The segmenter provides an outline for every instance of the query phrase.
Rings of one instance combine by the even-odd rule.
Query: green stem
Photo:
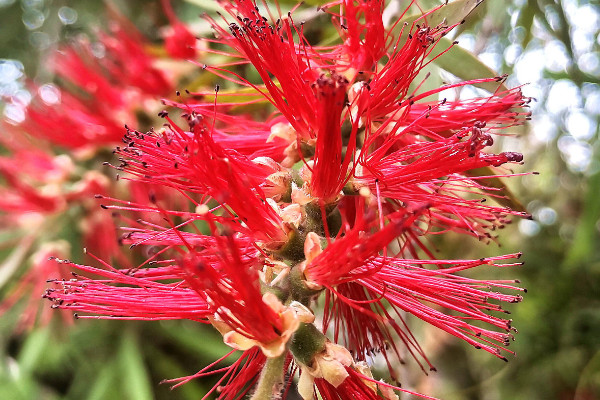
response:
[[[283,387],[283,369],[286,356],[286,351],[283,354],[275,358],[268,358],[262,371],[255,391],[250,400],[270,400],[279,398],[278,395]]]

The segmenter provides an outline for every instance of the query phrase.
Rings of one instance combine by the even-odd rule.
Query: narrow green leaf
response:
[[[123,381],[123,393],[126,394],[125,398],[132,400],[148,400],[154,398],[151,382],[145,366],[138,340],[134,333],[129,329],[123,336],[121,343],[121,348],[119,352],[120,358],[120,368]]]
[[[250,87],[241,88],[232,90],[220,90],[217,95],[219,102],[236,102],[240,103],[253,101],[264,102],[268,102],[268,100],[256,89]],[[208,103],[214,101],[215,95],[214,93],[209,92],[204,94],[203,100]],[[257,85],[257,88],[261,90],[265,93],[268,93],[268,91],[264,85]]]
[[[222,342],[222,337],[209,327],[202,327],[202,329],[193,330],[180,325],[170,324],[164,324],[161,329],[171,341],[175,342],[180,346],[186,349],[209,359],[217,359],[221,357],[231,349]]]
[[[484,1],[482,0],[454,0],[441,7],[436,7],[435,11],[429,10],[416,14],[404,16],[396,26],[397,34],[404,24],[410,26],[416,21],[420,19],[429,26],[436,26],[441,24],[452,25],[462,22],[466,18]],[[401,38],[401,43],[408,35],[408,30],[404,28],[404,32]],[[421,17],[424,15],[428,15],[425,17]]]
[[[495,194],[505,197],[495,198],[493,200],[502,205],[510,208],[513,210],[520,212],[526,212],[526,208],[522,204],[507,186],[502,178],[493,176],[494,172],[488,167],[481,168],[469,171],[468,175],[475,177],[485,176],[487,178],[478,179],[478,182],[485,186],[501,190]]]
[[[21,372],[27,374],[32,373],[34,369],[44,355],[49,341],[50,331],[47,327],[34,330],[32,332],[25,341],[23,348],[19,354],[18,359],[18,364]]]
[[[452,46],[453,42],[446,38],[441,38],[431,53],[430,58],[435,59],[434,63],[444,70],[463,80],[470,80],[484,78],[491,78],[497,76],[496,72],[491,69],[481,62],[476,56],[464,49],[458,46]],[[455,0],[442,7],[436,7],[435,11],[427,10],[422,13],[406,16],[400,20],[395,29],[397,35],[405,24],[410,26],[424,15],[423,22],[430,26],[436,26],[441,24],[452,25],[463,22],[484,0]],[[501,83],[492,82],[488,83],[474,84],[478,87],[488,91],[493,92],[500,87],[500,91],[508,89]],[[400,43],[403,43],[408,38],[409,29],[405,28],[400,38]],[[447,52],[440,57],[435,58],[444,52]]]
[[[28,378],[26,379],[13,380],[4,376],[0,376],[0,393],[2,399],[19,400],[32,400],[38,398],[39,390],[36,386],[33,380]]]
[[[104,364],[104,365],[95,376],[96,377],[86,397],[87,400],[105,400],[118,398],[119,393],[115,393],[118,386],[114,384],[118,377],[117,375],[119,370],[115,362]]]
[[[533,37],[533,23],[535,15],[535,8],[529,4],[536,0],[529,0],[528,5],[521,8],[517,22],[517,26],[522,26],[525,30],[525,37],[523,40],[522,47],[525,49]]]
[[[465,81],[484,78],[489,78],[496,77],[497,73],[483,63],[473,54],[459,46],[455,45],[440,57],[436,58],[434,62],[442,69]],[[473,85],[492,93],[497,90],[504,91],[509,90],[502,82],[487,82]],[[446,38],[441,38],[437,44],[430,57],[434,58],[452,46],[452,42]]]
[[[0,288],[2,288],[19,268],[24,261],[30,248],[34,242],[36,237],[33,233],[22,238],[9,255],[0,265]]]
[[[598,201],[598,195],[600,192],[600,174],[598,172],[588,178],[587,185],[587,192],[585,196],[584,207],[579,219],[574,239],[570,248],[566,255],[566,259],[565,263],[568,268],[575,268],[581,265],[585,265],[586,260],[591,259],[592,254],[597,250],[600,237],[597,228],[597,221],[600,220],[600,201]]]
[[[145,351],[151,359],[156,361],[152,364],[154,374],[164,379],[169,379],[179,377],[187,376],[197,371],[192,370],[182,367],[181,361],[166,351],[162,351],[158,348],[150,348]],[[161,398],[161,393],[169,392],[173,394],[171,397],[181,399],[197,400],[202,398],[212,387],[213,382],[209,379],[194,379],[172,390],[170,385],[165,383],[161,384],[157,387],[157,397]],[[204,363],[196,366],[198,370],[206,365]],[[162,398],[166,398],[163,394]]]

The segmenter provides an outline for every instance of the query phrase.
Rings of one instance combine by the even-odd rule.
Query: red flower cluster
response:
[[[72,264],[81,271],[101,278],[76,275],[76,279],[57,282],[45,295],[60,308],[75,310],[80,318],[189,319],[212,324],[221,333],[226,344],[244,353],[231,367],[215,371],[212,365],[191,376],[170,382],[178,384],[219,371],[225,372],[216,389],[220,399],[233,399],[252,391],[256,400],[289,392],[293,374],[299,370],[298,390],[304,399],[360,399],[397,398],[388,384],[373,380],[367,360],[372,353],[382,353],[394,378],[394,357],[400,358],[397,336],[423,368],[433,368],[404,321],[404,311],[505,360],[512,329],[510,321],[498,316],[502,304],[521,301],[515,281],[475,280],[462,275],[467,269],[515,266],[519,253],[475,260],[437,260],[427,248],[430,236],[452,231],[487,240],[513,216],[524,214],[483,202],[486,197],[499,197],[495,188],[484,185],[480,171],[507,176],[503,165],[523,161],[520,153],[489,153],[494,134],[525,119],[522,109],[528,101],[517,88],[475,100],[432,102],[426,99],[448,88],[502,80],[495,78],[460,83],[421,93],[411,85],[440,39],[455,26],[428,26],[426,15],[411,25],[391,28],[408,33],[406,41],[383,28],[381,0],[341,0],[325,5],[340,33],[341,44],[329,47],[312,46],[290,14],[276,20],[264,17],[252,0],[236,0],[224,4],[233,21],[223,18],[228,27],[210,18],[217,36],[207,42],[207,51],[235,60],[225,65],[204,65],[205,70],[255,91],[253,101],[220,103],[217,87],[214,102],[167,102],[181,111],[181,124],[164,112],[165,126],[146,133],[129,130],[117,152],[128,178],[175,194],[189,203],[176,209],[151,195],[150,203],[120,200],[99,195],[107,209],[162,217],[133,221],[122,240],[125,244],[160,247],[143,268],[102,269]],[[241,106],[267,99],[275,109],[270,117],[262,120],[238,111]],[[263,83],[251,83],[238,70],[247,64],[255,68]]]
[[[11,99],[14,107],[23,110],[22,120],[1,121],[0,146],[4,152],[0,156],[0,225],[11,232],[9,242],[15,249],[3,263],[3,277],[0,284],[6,296],[0,303],[0,314],[18,304],[22,298],[31,296],[20,316],[20,329],[32,327],[37,319],[39,304],[38,292],[46,287],[46,280],[70,276],[66,267],[47,261],[49,256],[70,258],[71,251],[65,237],[80,237],[86,248],[103,259],[112,262],[116,259],[123,266],[134,266],[133,261],[119,248],[117,228],[114,221],[98,208],[98,201],[93,199],[94,194],[115,194],[122,191],[122,184],[116,186],[103,172],[89,170],[90,159],[113,148],[122,141],[124,123],[135,121],[137,115],[155,114],[161,105],[157,96],[164,96],[173,91],[174,73],[159,66],[159,59],[151,53],[149,43],[135,27],[112,9],[110,27],[105,31],[97,31],[95,41],[80,34],[67,45],[61,46],[48,63],[58,83],[41,85],[26,82],[33,95],[30,102],[21,97]],[[161,198],[167,197],[163,190],[129,181],[127,198],[148,204],[149,190]],[[188,39],[184,45],[177,39],[171,47],[186,48],[189,57],[196,47]],[[41,321],[49,321],[50,313],[43,311]],[[13,285],[6,291],[4,285]],[[164,6],[171,10],[167,1]],[[173,13],[170,20],[176,21]]]

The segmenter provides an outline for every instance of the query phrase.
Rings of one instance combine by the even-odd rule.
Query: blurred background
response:
[[[514,325],[520,331],[510,348],[517,353],[507,364],[424,326],[415,328],[439,372],[423,377],[410,362],[402,368],[403,386],[444,399],[526,399],[587,400],[600,399],[600,145],[599,134],[600,106],[600,3],[582,0],[485,0],[455,34],[460,46],[476,56],[473,61],[453,59],[433,65],[435,75],[428,85],[465,77],[486,67],[508,76],[507,87],[523,86],[524,95],[536,98],[531,104],[532,120],[496,144],[504,151],[523,151],[526,161],[515,173],[536,171],[540,174],[508,179],[507,185],[534,219],[517,221],[501,232],[498,244],[486,245],[447,235],[436,244],[444,258],[471,258],[521,251],[526,265],[496,272],[501,279],[517,278],[528,291],[523,302],[511,308]],[[210,380],[195,380],[172,391],[161,380],[192,374],[226,353],[219,334],[192,322],[137,322],[81,320],[68,327],[60,318],[22,328],[21,319],[29,300],[21,298],[9,307],[0,307],[0,398],[9,400],[32,399],[200,399],[213,384]],[[63,43],[94,35],[108,25],[110,7],[133,23],[147,40],[149,52],[160,57],[164,29],[168,22],[158,1],[139,0],[121,2],[38,0],[0,0],[0,83],[1,111],[11,127],[27,118],[23,108],[32,100],[31,86],[53,88],[57,81],[49,61]],[[28,264],[33,252],[30,247],[15,255],[16,241],[30,236],[0,226],[0,299],[11,299],[16,282],[26,275],[17,266]],[[173,1],[174,11],[196,36],[210,33],[207,25],[198,15],[215,11],[215,3],[208,0]],[[64,226],[51,240],[69,242],[73,259],[81,262],[81,240],[68,227],[77,223],[77,210],[62,215]],[[199,67],[184,63],[165,67],[192,74],[195,84],[211,84],[219,79],[200,77]],[[327,24],[313,27],[309,34],[318,39],[328,38]],[[145,128],[153,123],[142,118],[125,122]],[[97,163],[111,160],[109,151],[98,156]],[[419,3],[425,10],[437,3],[425,1]],[[68,150],[59,146],[55,150],[58,155]],[[0,141],[0,156],[7,153]],[[42,292],[28,294],[39,299]],[[457,96],[472,95],[466,90]],[[196,57],[202,65],[202,53]]]

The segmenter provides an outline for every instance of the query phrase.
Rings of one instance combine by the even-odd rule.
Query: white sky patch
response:
[[[581,107],[581,99],[579,91],[576,85],[571,80],[558,80],[552,84],[548,94],[546,102],[547,110],[550,114],[559,114],[570,109]]]
[[[536,116],[534,115],[532,119],[533,128],[532,133],[535,140],[544,144],[548,144],[557,137],[558,131],[555,123],[550,116],[546,115],[542,115]]]
[[[592,138],[596,134],[596,129],[595,122],[581,110],[576,110],[569,113],[566,119],[566,126],[569,133],[573,137],[578,140],[587,140]]]
[[[520,220],[518,224],[518,227],[521,234],[531,237],[537,235],[540,231],[541,230],[540,225],[536,221],[528,220]]]
[[[589,166],[591,162],[593,153],[591,146],[585,142],[580,142],[570,135],[566,135],[559,138],[557,143],[563,159],[566,162],[569,169],[574,172],[584,172]]]

